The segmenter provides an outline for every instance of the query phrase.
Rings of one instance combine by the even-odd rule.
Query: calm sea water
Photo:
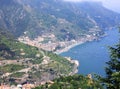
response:
[[[68,56],[79,61],[80,64],[78,73],[81,74],[86,74],[84,75],[91,73],[95,73],[103,76],[105,75],[105,71],[104,70],[106,65],[105,61],[106,62],[110,60],[109,55],[108,45],[109,46],[114,46],[117,42],[118,44],[119,38],[119,36],[118,29],[115,29],[111,30],[107,30],[106,32],[108,35],[106,37],[102,38],[98,41],[94,41],[85,43],[77,46],[71,49],[67,52],[65,52],[59,55],[66,56]]]

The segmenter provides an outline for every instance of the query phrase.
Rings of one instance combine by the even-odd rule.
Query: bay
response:
[[[78,60],[80,64],[78,70],[78,74],[82,74],[86,75],[92,73],[98,74],[104,76],[105,76],[105,69],[104,71],[106,64],[106,62],[110,60],[109,55],[110,54],[108,48],[108,46],[113,46],[119,42],[119,36],[118,29],[115,29],[115,28],[111,30],[107,30],[104,32],[108,35],[105,37],[99,39],[101,40],[97,41],[87,42],[85,43],[72,48],[69,51],[59,54],[65,57],[71,57],[73,59]]]

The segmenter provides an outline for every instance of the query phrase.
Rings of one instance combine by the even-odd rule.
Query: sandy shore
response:
[[[56,51],[53,53],[60,54],[61,54],[61,53],[69,51],[70,49],[76,46],[80,45],[89,41],[92,41],[99,38],[95,37],[91,37],[89,38],[84,38],[81,40],[76,41],[73,43],[69,45],[62,49]]]
[[[85,43],[86,42],[77,42],[64,48],[59,50],[55,51],[56,54],[61,54],[61,53],[69,51],[70,49],[78,45]]]

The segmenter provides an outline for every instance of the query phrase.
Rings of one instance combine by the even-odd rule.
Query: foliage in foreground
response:
[[[53,84],[52,85],[48,83],[44,84],[46,85],[41,85],[41,86],[34,88],[37,89],[99,89],[97,88],[102,89],[103,89],[99,82],[99,81],[91,79],[93,78],[86,77],[82,75],[72,75],[74,76],[62,77],[61,77],[57,79],[55,79]]]
[[[102,78],[102,82],[104,83],[107,88],[108,89],[120,89],[120,43],[119,41],[118,45],[117,45],[114,47],[110,47],[110,51],[111,55],[110,56],[111,60],[107,62],[107,66],[108,65],[105,70],[106,74],[106,77],[104,78]]]

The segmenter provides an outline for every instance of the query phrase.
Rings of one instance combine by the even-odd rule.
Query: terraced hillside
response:
[[[12,37],[9,33],[4,30],[0,29],[0,82],[11,83],[22,83],[26,81],[37,82],[51,80],[62,75],[66,76],[71,74],[71,72],[74,72],[73,68],[74,70],[75,63],[67,60],[67,59],[57,55],[50,52],[45,51],[32,46],[27,45],[19,42]]]

